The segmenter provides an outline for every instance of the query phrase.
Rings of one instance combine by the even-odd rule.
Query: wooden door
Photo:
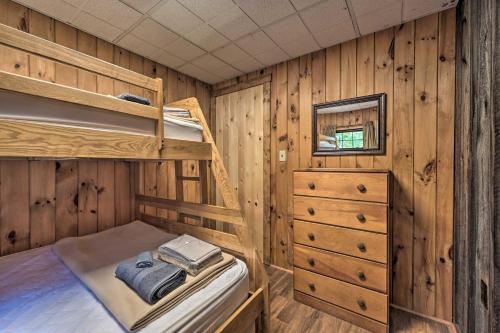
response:
[[[270,165],[269,155],[270,145],[270,119],[269,84],[264,84],[216,97],[216,113],[215,136],[216,143],[228,172],[230,180],[237,191],[241,207],[248,224],[258,251],[264,260],[268,259],[270,242],[269,233],[270,216],[269,185],[270,179],[269,175]],[[231,227],[217,222],[217,228],[231,233]],[[216,194],[216,202],[219,206],[223,204],[220,194]]]

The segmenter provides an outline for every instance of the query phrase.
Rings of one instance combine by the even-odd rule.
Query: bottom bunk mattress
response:
[[[0,332],[128,332],[126,328],[122,327],[92,293],[59,259],[52,250],[52,245],[27,251],[0,258]],[[236,263],[201,289],[197,291],[139,331],[142,332],[212,332],[233,313],[247,298],[249,287],[247,266],[241,261],[236,259]]]

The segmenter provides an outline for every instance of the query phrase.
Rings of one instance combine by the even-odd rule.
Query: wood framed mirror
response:
[[[379,155],[385,153],[385,137],[386,93],[382,93],[371,95],[313,105],[312,120],[312,151],[314,156],[331,155]]]

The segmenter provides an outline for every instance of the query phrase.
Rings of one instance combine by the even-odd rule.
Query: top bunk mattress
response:
[[[27,251],[0,258],[0,332],[119,332],[129,332],[121,326],[85,285],[62,263],[52,250],[52,245]],[[247,266],[238,259],[235,264],[211,282],[141,330],[140,333],[167,332],[208,332],[213,331],[236,310],[248,296],[249,285]]]
[[[56,124],[91,129],[95,129],[147,136],[155,136],[156,130],[155,120],[118,112],[114,112],[77,104],[13,92],[0,90],[0,99],[2,103],[0,109],[0,118]],[[203,142],[203,129],[200,124],[178,117],[180,113],[178,108],[164,108],[164,130],[165,138]]]

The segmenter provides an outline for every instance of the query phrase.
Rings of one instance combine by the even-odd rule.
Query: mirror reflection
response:
[[[347,153],[352,154],[382,153],[384,148],[381,141],[382,135],[380,134],[385,132],[383,120],[384,110],[384,94],[379,94],[368,96],[317,105],[314,106],[314,117],[315,143],[313,149],[315,155],[331,155]]]

